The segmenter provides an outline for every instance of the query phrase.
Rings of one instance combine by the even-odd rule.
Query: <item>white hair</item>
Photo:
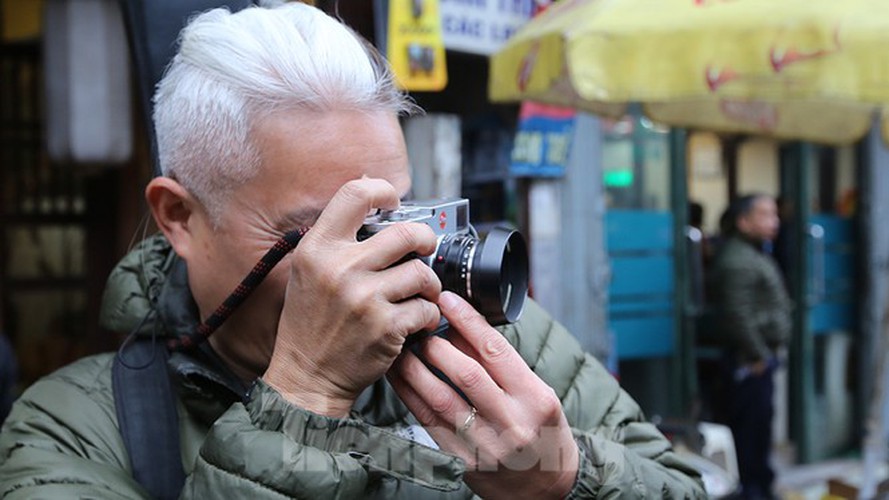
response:
[[[215,9],[195,17],[181,33],[179,50],[156,89],[154,116],[161,173],[176,179],[206,207],[212,219],[216,223],[234,186],[247,181],[255,175],[260,165],[259,153],[249,134],[256,120],[280,110],[302,109],[315,111],[348,110],[410,112],[415,107],[404,94],[396,89],[388,66],[376,50],[347,27],[316,8],[297,2],[268,7],[250,7],[234,14],[225,9]]]

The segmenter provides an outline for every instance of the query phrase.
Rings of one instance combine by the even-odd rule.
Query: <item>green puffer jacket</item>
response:
[[[178,396],[181,455],[187,479],[181,498],[215,499],[220,498],[470,498],[474,495],[462,481],[463,468],[461,460],[406,438],[417,423],[384,380],[373,385],[360,396],[347,420],[319,416],[289,404],[261,381],[250,391],[224,368],[208,347],[194,354],[173,353],[169,362]],[[581,498],[704,498],[699,475],[679,459],[663,436],[644,417],[636,404],[592,357],[583,353],[574,339],[535,304],[530,302],[521,322],[502,330],[532,368],[559,393],[581,451],[581,469],[571,496]],[[146,492],[132,479],[130,462],[117,426],[111,380],[112,354],[85,358],[33,384],[16,404],[0,435],[0,497],[11,499],[52,498],[146,498]],[[110,277],[103,305],[103,324],[115,331],[148,334],[157,327],[167,334],[195,326],[195,312],[182,264],[162,237],[151,237],[122,261]],[[159,319],[141,323],[151,308]]]
[[[792,322],[792,303],[787,293],[782,277],[775,261],[768,255],[757,249],[754,244],[739,236],[731,236],[724,244],[717,256],[708,279],[709,283],[708,290],[711,295],[713,322],[711,334],[719,335],[723,344],[738,356],[738,361],[745,363],[768,359],[776,348],[787,343],[790,337]]]

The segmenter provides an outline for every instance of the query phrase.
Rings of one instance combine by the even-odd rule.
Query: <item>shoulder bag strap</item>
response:
[[[186,480],[181,461],[178,420],[176,402],[167,369],[168,352],[163,342],[137,339],[130,345],[123,348],[115,358],[112,370],[112,378],[115,406],[119,427],[130,458],[134,479],[140,484],[156,499],[177,499]]]

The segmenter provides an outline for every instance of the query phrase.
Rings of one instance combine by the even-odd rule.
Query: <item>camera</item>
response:
[[[512,323],[519,319],[527,297],[529,276],[527,247],[524,239],[518,231],[497,227],[490,230],[485,237],[480,239],[468,220],[469,200],[456,198],[405,202],[396,210],[383,210],[365,219],[363,228],[359,232],[359,239],[369,238],[394,223],[409,222],[425,223],[438,235],[436,250],[429,256],[410,255],[431,267],[441,281],[443,289],[456,293],[472,304],[493,326]]]

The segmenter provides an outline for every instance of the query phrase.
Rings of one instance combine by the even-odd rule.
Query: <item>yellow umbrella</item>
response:
[[[628,102],[640,102],[650,118],[667,124],[724,131],[739,131],[841,145],[859,139],[868,129],[875,111],[889,104],[889,1],[877,0],[562,0],[522,28],[491,60],[490,97],[495,102],[529,100],[569,106],[611,116],[622,115]],[[888,112],[883,123],[889,125]]]

